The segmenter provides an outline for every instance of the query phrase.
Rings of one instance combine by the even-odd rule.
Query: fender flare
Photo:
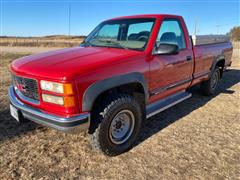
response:
[[[209,77],[211,77],[213,73],[217,63],[220,61],[225,59],[225,57],[222,53],[221,55],[215,57],[214,59],[211,67],[210,70],[211,71]]]
[[[124,85],[132,83],[137,83],[141,84],[141,85],[144,90],[145,97],[145,101],[147,101],[148,97],[148,88],[147,83],[145,79],[143,74],[137,72],[133,72],[128,74],[120,75],[112,77],[99,81],[96,82],[88,87],[85,91],[83,95],[82,106],[82,111],[91,111],[91,110],[96,99],[100,94],[109,89],[123,85]]]

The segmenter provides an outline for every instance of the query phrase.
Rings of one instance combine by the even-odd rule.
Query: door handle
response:
[[[187,61],[191,61],[192,60],[192,56],[187,56],[186,59]]]

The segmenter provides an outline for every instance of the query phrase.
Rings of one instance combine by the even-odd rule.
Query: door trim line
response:
[[[208,72],[203,72],[195,74],[197,75],[192,75],[194,76],[194,80],[195,79],[199,78],[203,76],[210,75],[211,72],[209,70]]]
[[[190,78],[185,79],[169,85],[167,86],[162,87],[155,89],[151,91],[150,92],[150,96],[156,95],[163,92],[171,89],[184,84],[188,83],[192,81],[192,77],[188,77]]]

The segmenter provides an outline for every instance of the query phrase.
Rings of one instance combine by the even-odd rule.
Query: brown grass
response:
[[[83,40],[85,38],[82,36],[69,36],[71,37],[63,36],[48,36],[44,37],[30,37],[26,38],[14,37],[0,37],[0,46],[8,46],[12,47],[16,46],[33,47],[70,47],[79,45]]]
[[[240,41],[235,41],[233,42],[232,43],[232,44],[235,50],[236,49],[240,49]]]
[[[7,66],[14,59],[24,54],[6,54],[1,56],[1,73],[0,116],[0,179],[37,179],[41,178],[52,179],[122,179],[240,179],[240,88],[239,84],[240,78],[239,50],[235,50],[232,69],[225,73],[216,95],[211,97],[202,96],[197,88],[193,88],[193,97],[157,115],[149,120],[143,128],[136,146],[128,152],[119,156],[112,158],[107,157],[92,150],[88,143],[87,136],[82,134],[76,135],[68,135],[43,127],[41,127],[31,122],[18,126],[9,114],[7,95],[7,89],[10,82],[10,78],[7,74]]]

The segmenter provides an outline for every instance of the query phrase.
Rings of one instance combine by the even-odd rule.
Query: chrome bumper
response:
[[[53,115],[47,113],[35,108],[29,106],[21,102],[15,95],[13,86],[10,86],[8,94],[10,102],[10,103],[20,111],[24,118],[28,119],[42,125],[59,130],[65,132],[72,133],[76,133],[80,131],[87,131],[90,125],[90,114],[88,113],[83,114],[67,118]]]

